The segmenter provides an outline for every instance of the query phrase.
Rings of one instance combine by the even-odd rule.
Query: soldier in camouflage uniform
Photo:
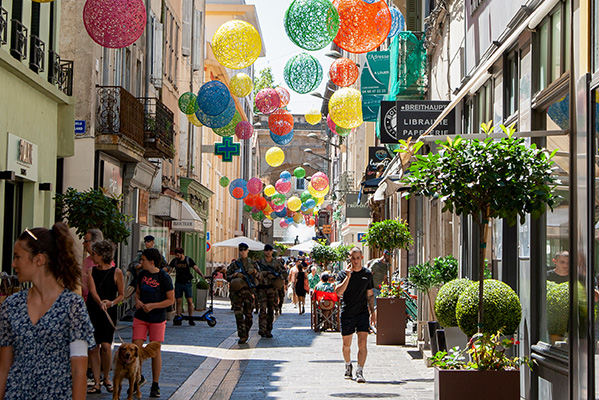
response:
[[[253,320],[254,292],[259,271],[255,263],[248,258],[249,250],[249,246],[245,243],[240,243],[238,246],[240,257],[229,265],[226,272],[226,279],[230,284],[230,296],[236,320],[238,334],[239,338],[238,343],[243,344],[247,342],[250,330]]]
[[[267,243],[264,247],[264,258],[258,262],[260,269],[261,280],[257,288],[257,299],[260,311],[259,318],[259,333],[261,337],[273,338],[272,332],[274,316],[274,310],[278,302],[278,289],[283,288],[284,286],[286,271],[280,261],[273,258],[273,246]]]

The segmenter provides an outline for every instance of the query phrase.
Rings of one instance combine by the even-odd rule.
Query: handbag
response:
[[[293,289],[291,285],[289,285],[287,291],[286,295],[289,300],[292,300],[293,296]]]
[[[305,278],[304,281],[304,290],[309,293],[310,291],[310,287],[309,282],[307,278]]]

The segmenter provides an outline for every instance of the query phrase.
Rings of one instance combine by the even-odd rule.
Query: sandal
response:
[[[88,387],[87,394],[101,394],[101,385],[99,384],[95,384],[95,385],[89,388]]]
[[[109,384],[105,379],[103,383],[103,384],[107,391],[107,392],[112,393],[113,391],[113,386],[110,382]]]

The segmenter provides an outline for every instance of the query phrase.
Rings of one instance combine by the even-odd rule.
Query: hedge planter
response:
[[[443,370],[435,367],[434,384],[434,400],[520,400],[520,370],[502,371],[453,370]]]
[[[405,345],[406,316],[405,299],[399,298],[377,298],[377,334],[376,345]]]

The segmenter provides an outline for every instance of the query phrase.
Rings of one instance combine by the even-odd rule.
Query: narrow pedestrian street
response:
[[[197,322],[196,326],[183,325],[175,327],[168,323],[163,351],[163,365],[160,383],[162,398],[175,400],[226,399],[321,399],[326,398],[433,399],[433,370],[426,368],[415,345],[410,343],[410,336],[406,337],[407,346],[376,346],[376,335],[369,335],[368,357],[364,371],[367,383],[361,384],[343,378],[344,367],[341,352],[341,338],[339,333],[315,333],[310,328],[310,313],[299,316],[290,302],[285,304],[282,315],[277,318],[273,331],[274,339],[261,338],[257,333],[257,314],[248,344],[240,346],[237,342],[234,317],[228,299],[217,298],[214,303],[217,325],[212,329],[203,322]],[[130,322],[120,322],[119,332],[125,341],[130,341],[131,333]],[[109,400],[113,397],[103,389],[103,395],[87,395],[90,400]],[[144,376],[151,381],[150,362],[144,364]],[[142,387],[142,399],[148,399],[150,387],[149,383]],[[352,359],[355,367],[357,344],[354,339],[352,346]],[[126,399],[127,381],[120,398]]]

